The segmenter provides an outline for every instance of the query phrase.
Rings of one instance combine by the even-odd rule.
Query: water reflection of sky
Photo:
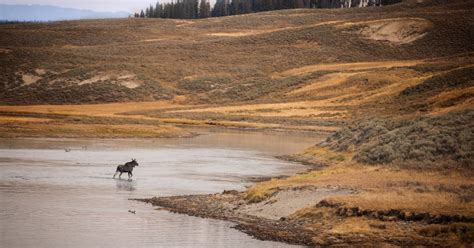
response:
[[[0,243],[6,247],[135,247],[139,246],[146,247],[278,247],[286,244],[258,241],[231,228],[231,223],[214,220],[203,219],[154,210],[151,206],[127,199],[156,196],[220,192],[225,189],[244,189],[249,183],[245,178],[278,175],[303,170],[303,166],[290,163],[273,158],[274,153],[254,149],[249,145],[235,144],[234,140],[241,136],[231,135],[203,136],[201,145],[198,140],[173,140],[171,146],[160,141],[100,140],[42,140],[34,139],[12,140],[0,140],[0,234]],[[134,171],[134,180],[128,182],[126,174],[121,181],[111,179],[117,165],[133,158],[137,159],[140,164]],[[271,137],[263,141],[249,143],[262,145],[266,142],[276,142]],[[212,139],[219,141],[216,147],[212,147]],[[72,152],[65,152],[63,147],[72,147]],[[186,142],[185,148],[179,146],[178,142]],[[127,210],[135,210],[137,214],[131,214]],[[243,140],[252,138],[244,135]],[[293,145],[290,138],[289,145]]]

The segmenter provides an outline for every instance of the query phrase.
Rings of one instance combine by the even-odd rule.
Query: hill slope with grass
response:
[[[177,96],[186,97],[189,102],[198,103],[265,101],[289,101],[328,98],[327,94],[307,94],[307,86],[316,81],[332,76],[337,72],[349,71],[370,72],[451,61],[446,56],[469,59],[473,50],[472,37],[472,3],[460,1],[448,4],[399,4],[385,7],[353,9],[307,9],[276,11],[246,15],[188,21],[183,20],[133,19],[60,22],[45,24],[17,24],[0,26],[1,69],[0,80],[2,84],[1,102],[5,104],[39,104],[95,103],[171,99]],[[455,66],[461,66],[470,61],[460,61]],[[438,71],[446,68],[432,68]]]
[[[97,106],[112,111],[105,114],[127,118],[148,119],[174,124],[209,125],[333,132],[346,126],[322,145],[337,151],[357,151],[354,159],[368,164],[431,160],[434,164],[446,154],[447,165],[472,167],[472,113],[474,89],[473,74],[474,58],[473,27],[474,5],[471,1],[410,1],[389,6],[351,9],[303,9],[276,11],[245,15],[195,20],[136,19],[71,21],[43,24],[9,24],[0,26],[0,79],[2,111],[10,118],[18,108],[5,105],[72,104],[92,104],[156,101],[167,102],[150,109],[147,103],[136,103],[134,108]],[[48,108],[50,114],[67,114],[62,106]]]

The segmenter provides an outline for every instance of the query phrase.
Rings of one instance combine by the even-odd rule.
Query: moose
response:
[[[118,165],[116,171],[113,176],[114,179],[115,177],[118,172],[120,172],[119,179],[121,179],[121,177],[122,173],[127,172],[130,180],[133,175],[132,172],[134,167],[139,165],[137,161],[135,161],[137,160],[132,158],[132,161],[128,162],[123,165]]]

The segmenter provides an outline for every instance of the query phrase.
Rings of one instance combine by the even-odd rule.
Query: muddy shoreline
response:
[[[321,209],[322,214],[316,217],[308,215],[301,218],[291,217],[282,217],[278,219],[269,219],[246,213],[241,210],[250,204],[245,199],[245,192],[231,190],[220,193],[203,195],[192,195],[161,197],[155,197],[147,199],[132,199],[151,204],[158,207],[157,209],[185,215],[230,221],[236,224],[234,228],[260,240],[268,240],[308,246],[378,246],[382,245],[421,246],[440,246],[457,244],[443,239],[431,238],[421,238],[413,236],[396,236],[382,232],[390,227],[387,226],[395,224],[404,226],[408,229],[417,229],[432,225],[452,225],[451,229],[446,231],[457,233],[468,243],[470,242],[469,226],[474,223],[474,218],[464,216],[432,215],[428,213],[407,213],[399,210],[377,211],[349,208],[324,200],[314,206]],[[330,231],[333,225],[351,218],[363,218],[371,221],[371,227],[381,230],[380,234],[372,235],[335,233]],[[345,189],[333,188],[334,193]],[[272,204],[271,200],[264,204]],[[293,191],[300,191],[300,188]]]
[[[176,196],[166,197],[156,197],[148,199],[134,199],[136,200],[152,204],[154,206],[158,206],[160,210],[165,210],[173,213],[184,214],[204,218],[209,218],[230,221],[236,223],[235,228],[260,240],[269,240],[289,243],[294,244],[309,245],[313,245],[311,233],[304,229],[300,223],[288,220],[271,220],[241,213],[234,211],[239,205],[246,204],[241,200],[244,192],[232,191],[225,191],[221,194],[195,195]]]

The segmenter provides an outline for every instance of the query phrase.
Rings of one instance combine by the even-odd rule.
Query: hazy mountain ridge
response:
[[[53,21],[66,20],[89,19],[114,18],[121,18],[126,17],[130,14],[124,11],[116,12],[100,12],[89,10],[78,9],[44,5],[12,5],[0,4],[0,20],[5,21]]]

